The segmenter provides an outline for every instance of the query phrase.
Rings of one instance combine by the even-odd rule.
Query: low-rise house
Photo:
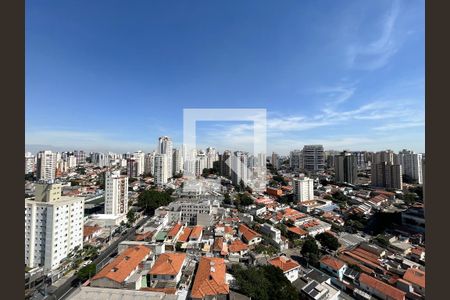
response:
[[[338,300],[341,292],[337,289],[329,284],[330,283],[324,282],[320,283],[315,280],[309,280],[305,286],[301,290],[301,295],[302,295],[301,299],[316,300],[320,299],[321,300]]]
[[[183,231],[183,225],[179,223],[176,223],[169,231],[167,234],[167,239],[170,240],[176,240]]]
[[[406,293],[390,285],[375,278],[364,273],[361,273],[358,280],[360,288],[364,291],[381,299],[386,300],[405,300]]]
[[[424,297],[425,297],[425,271],[415,268],[410,268],[404,273],[403,278],[403,280],[399,280],[397,283],[397,287],[398,287],[404,291],[411,292],[418,294]]]
[[[96,224],[93,226],[84,226],[83,233],[83,242],[87,243],[99,236],[101,235],[102,229],[101,227]]]
[[[214,255],[219,256],[224,256],[228,255],[228,246],[223,237],[217,237],[214,241],[213,245],[211,250]]]
[[[261,234],[260,234],[253,230],[247,227],[246,225],[242,224],[241,224],[238,229],[238,231],[239,237],[245,239],[243,240],[249,244],[247,245],[252,245],[259,244],[262,240]]]
[[[308,232],[308,235],[313,236],[313,237],[321,233],[331,230],[331,224],[321,221],[317,219],[312,220],[302,224],[301,228]]]
[[[248,245],[242,242],[241,240],[237,239],[230,243],[230,244],[228,247],[228,251],[230,255],[238,256],[242,256],[248,253],[248,249],[249,249]]]
[[[298,279],[299,274],[300,266],[297,262],[285,256],[279,256],[268,261],[270,264],[281,269],[286,277],[290,282],[292,282]]]
[[[178,283],[181,277],[182,269],[186,262],[186,254],[182,253],[162,253],[156,260],[153,266],[149,272],[151,284],[158,281],[162,281]]]
[[[295,226],[291,226],[293,227],[287,227],[289,234],[292,234],[297,237],[301,239],[306,238],[308,236],[308,232],[307,231]]]
[[[226,266],[224,260],[221,258],[216,258],[206,257],[202,256],[200,260],[191,292],[191,299],[216,299],[220,295],[224,296],[229,294],[229,287],[226,281]]]
[[[323,257],[320,261],[320,267],[325,270],[331,273],[332,274],[340,280],[342,280],[342,279],[347,268],[347,264],[339,259],[328,255]]]
[[[413,261],[418,262],[425,262],[425,248],[417,246],[419,247],[416,247],[412,248],[409,254],[409,258]]]
[[[94,287],[115,288],[123,288],[130,283],[126,282],[138,271],[141,263],[146,261],[152,251],[147,246],[136,246],[134,247],[130,247],[125,250],[110,263],[104,267],[101,271],[92,278],[90,285]],[[136,277],[134,289],[140,289],[140,285],[142,281],[142,278]]]
[[[185,227],[183,231],[179,237],[178,240],[178,242],[184,243],[189,241],[189,237],[191,233],[192,229],[193,228],[187,227]]]
[[[198,226],[197,224],[192,230],[189,237],[189,241],[192,242],[200,242],[202,238],[203,228],[203,226]]]

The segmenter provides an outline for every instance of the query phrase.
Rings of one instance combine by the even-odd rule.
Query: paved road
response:
[[[133,239],[137,228],[141,226],[150,219],[150,217],[146,217],[140,221],[135,227],[129,229],[127,234],[122,236],[114,242],[97,257],[93,262],[99,266],[102,265],[108,261],[109,257],[113,254],[117,252],[117,248],[119,243],[125,240]],[[76,283],[77,278],[76,274],[70,278],[58,288],[46,297],[45,300],[58,300],[65,299],[72,292],[78,287],[73,285]]]

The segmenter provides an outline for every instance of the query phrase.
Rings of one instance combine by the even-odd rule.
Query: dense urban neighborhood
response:
[[[220,152],[214,148],[186,150],[184,146],[175,149],[171,137],[161,136],[156,151],[118,154],[81,151],[55,152],[48,150],[25,154],[25,298],[30,299],[245,299],[313,299],[317,300],[360,299],[418,300],[425,298],[425,154],[411,151],[328,151],[321,145],[306,145],[285,155],[250,154],[244,151],[227,150]],[[255,178],[264,179],[263,187]]]

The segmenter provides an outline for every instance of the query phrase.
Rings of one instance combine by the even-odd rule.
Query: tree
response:
[[[239,292],[253,299],[267,300],[272,299],[298,299],[298,294],[296,290],[280,269],[271,265],[259,266],[252,266],[245,269],[238,265],[232,267],[232,271]]]
[[[223,203],[229,205],[233,204],[232,203],[229,193],[225,193],[224,195],[224,199]]]
[[[130,209],[127,214],[127,219],[129,224],[132,225],[136,220],[136,215],[133,209]]]
[[[317,266],[319,261],[319,249],[316,242],[314,238],[310,237],[308,237],[303,244],[301,249],[301,253],[308,263],[314,266]]]
[[[324,232],[322,233],[317,235],[316,238],[321,244],[323,246],[331,250],[336,250],[341,246],[338,240],[335,236],[328,232]]]
[[[25,174],[25,180],[28,181],[34,181],[35,179],[34,173],[30,172],[32,173]]]
[[[389,246],[390,244],[389,240],[383,235],[378,235],[375,239],[376,242],[381,246],[385,248]]]
[[[77,276],[79,280],[83,282],[95,275],[96,271],[96,264],[92,263],[88,265],[83,267],[77,272]]]
[[[172,202],[172,198],[170,196],[167,192],[161,192],[154,190],[146,190],[141,193],[138,198],[138,203],[136,204],[140,207],[145,209],[145,213],[153,215],[155,210],[161,206],[165,206]]]
[[[254,203],[253,199],[247,194],[245,193],[241,195],[240,200],[240,204],[244,206],[252,205]]]
[[[308,237],[305,241],[302,246],[301,253],[304,257],[305,256],[309,254],[314,254],[318,255],[319,253],[319,249],[316,242],[314,238],[310,237]]]

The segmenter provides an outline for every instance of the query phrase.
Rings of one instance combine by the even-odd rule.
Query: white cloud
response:
[[[374,70],[383,67],[397,51],[399,47],[399,41],[394,38],[395,25],[400,11],[400,2],[396,0],[392,2],[392,7],[385,16],[382,21],[381,34],[377,39],[367,44],[354,43],[349,46],[347,53],[349,63],[352,68],[367,70]]]
[[[415,127],[424,127],[425,125],[426,124],[422,121],[417,121],[419,122],[406,122],[390,123],[377,127],[373,128],[374,130],[381,131],[386,131],[398,129],[412,128]]]

